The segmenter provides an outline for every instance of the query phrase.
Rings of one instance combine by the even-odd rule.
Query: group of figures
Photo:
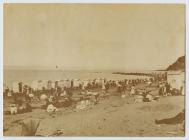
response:
[[[146,78],[136,79],[112,80],[107,80],[103,78],[99,78],[92,80],[82,80],[78,79],[72,80],[65,79],[67,80],[53,81],[55,82],[49,81],[43,81],[41,80],[32,82],[32,85],[30,86],[21,82],[14,82],[12,88],[4,87],[4,99],[12,99],[10,103],[10,108],[11,108],[9,113],[13,114],[27,112],[32,110],[30,103],[33,101],[45,101],[43,108],[47,109],[47,112],[52,112],[57,111],[59,107],[67,107],[76,104],[76,108],[81,108],[82,109],[87,106],[94,105],[98,103],[100,98],[105,98],[109,96],[108,91],[112,88],[117,89],[117,95],[120,95],[120,97],[125,98],[127,95],[134,98],[134,103],[141,102],[145,102],[158,101],[159,96],[170,95],[175,95],[170,85],[166,81],[166,79],[162,79],[157,82],[157,78],[153,77]],[[155,95],[155,96],[150,93],[153,90],[148,90],[147,91],[148,87],[152,87],[153,83],[158,83],[157,87],[159,88],[159,95]],[[139,84],[147,85],[142,89],[138,89],[135,87]]]
[[[46,85],[48,85],[45,87],[43,82],[39,79],[37,88],[24,84],[21,82],[17,82],[17,86],[14,82],[13,85],[14,88],[11,88],[5,87],[4,92],[4,97],[5,101],[11,99],[10,105],[10,109],[11,108],[9,113],[14,114],[20,113],[31,111],[31,107],[30,103],[33,101],[44,101],[46,102],[43,108],[46,108],[48,112],[56,111],[57,109],[58,108],[63,106],[65,107],[69,106],[74,103],[76,104],[80,104],[80,106],[84,106],[93,104],[97,104],[99,100],[99,98],[105,98],[110,88],[117,88],[118,93],[122,94],[124,91],[124,94],[126,90],[131,90],[131,95],[135,95],[135,89],[134,85],[141,83],[147,83],[152,82],[152,78],[150,79],[134,79],[116,80],[118,81],[112,80],[100,79],[88,80],[88,82],[79,80],[77,78],[76,82],[70,80],[66,80],[66,84],[61,81],[55,81],[54,83],[51,81],[47,81]],[[78,107],[79,105],[75,108],[86,108],[84,107]],[[76,97],[74,92],[78,92]],[[68,83],[70,81],[70,87]]]
[[[181,85],[180,89],[176,89],[171,87],[171,86],[168,82],[161,80],[163,81],[159,81],[159,86],[158,84],[159,88],[159,95],[162,96],[177,95],[184,95],[184,87],[182,86]]]
[[[49,114],[57,111],[61,108],[73,107],[78,110],[81,110],[92,106],[98,104],[101,99],[109,98],[111,89],[114,89],[117,96],[119,96],[122,98],[126,98],[128,97],[134,99],[133,103],[146,102],[158,101],[160,96],[171,95],[178,95],[172,93],[173,91],[170,85],[166,81],[166,79],[162,79],[158,81],[151,77],[148,79],[128,79],[113,81],[115,80],[108,80],[104,79],[98,83],[94,80],[90,81],[86,84],[82,84],[79,80],[77,86],[72,86],[77,84],[71,83],[69,87],[65,86],[64,84],[60,84],[59,81],[55,81],[52,87],[52,82],[48,81],[47,83],[48,87],[37,88],[33,88],[29,85],[25,85],[21,82],[17,83],[17,92],[14,90],[10,90],[9,88],[5,88],[4,93],[4,102],[9,101],[9,110],[4,112],[7,114],[11,114],[12,115],[25,113],[33,111],[32,104],[34,102],[42,102],[43,104],[41,108],[46,110]],[[155,124],[171,124],[176,122],[179,123],[184,121],[183,112],[172,118],[167,118],[160,120],[155,120]],[[153,89],[157,90],[159,94],[154,95],[150,93],[154,90]],[[138,87],[138,85],[142,85],[142,89]],[[41,84],[41,81],[38,83]]]

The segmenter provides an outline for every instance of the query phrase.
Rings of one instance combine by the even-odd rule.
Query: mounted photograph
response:
[[[3,8],[3,102],[3,136],[61,137],[75,137],[79,136],[86,137],[185,137],[185,56],[186,22],[185,20],[186,8],[185,4],[126,4],[106,3],[102,4],[46,3],[27,3],[4,3]]]

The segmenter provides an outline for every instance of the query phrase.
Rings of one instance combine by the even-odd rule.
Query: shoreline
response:
[[[147,73],[133,72],[113,72],[112,74],[126,75],[130,75],[141,76],[150,76],[150,77],[154,75],[151,73]]]

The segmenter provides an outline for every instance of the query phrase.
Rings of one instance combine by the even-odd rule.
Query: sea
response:
[[[75,79],[79,79],[83,80],[101,78],[105,78],[108,80],[117,80],[132,79],[143,78],[147,78],[147,76],[129,75],[114,74],[112,73],[116,71],[104,70],[105,71],[86,70],[20,70],[18,69],[14,70],[10,69],[12,70],[4,70],[3,77],[3,81],[4,85],[9,86],[11,86],[13,82],[23,82],[24,84],[31,85],[32,81],[39,80],[53,80],[51,81],[58,80],[70,79],[69,80]],[[126,71],[129,72],[134,72],[132,71]]]

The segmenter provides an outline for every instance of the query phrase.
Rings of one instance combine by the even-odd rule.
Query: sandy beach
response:
[[[3,62],[3,75],[2,90],[3,102],[3,136],[12,137],[16,136],[43,137],[75,137],[79,136],[86,137],[184,137],[187,130],[185,130],[185,110],[188,108],[185,106],[186,84],[186,67],[185,63],[186,51],[186,4],[182,3],[139,3],[135,4],[129,3],[99,3],[39,3],[31,4],[13,3],[3,3],[3,48],[2,52]]]
[[[115,88],[109,90],[110,97],[107,99],[101,99],[98,104],[90,107],[83,110],[78,110],[73,107],[65,108],[59,108],[58,112],[52,113],[47,113],[46,110],[41,109],[40,106],[44,103],[36,103],[34,102],[31,104],[34,109],[30,113],[18,114],[13,116],[11,115],[4,115],[4,136],[21,136],[21,127],[20,122],[27,119],[40,119],[40,124],[35,135],[44,136],[54,136],[54,134],[57,130],[61,130],[62,134],[59,136],[136,136],[184,136],[184,132],[179,129],[177,125],[156,125],[154,121],[157,119],[169,118],[174,116],[184,108],[184,96],[172,96],[160,97],[159,101],[148,102],[134,103],[132,97],[121,98],[121,97],[117,95]],[[154,95],[158,94],[158,89],[155,87],[152,93]],[[141,89],[144,85],[138,85]],[[6,105],[4,105],[4,109],[6,109]]]

